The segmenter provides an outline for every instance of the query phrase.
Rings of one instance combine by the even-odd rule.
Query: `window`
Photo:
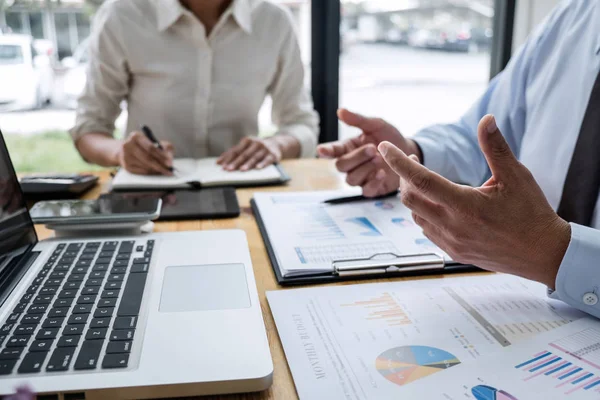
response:
[[[10,29],[13,33],[24,33],[25,31],[24,29],[22,17],[20,12],[7,12],[5,15],[6,24]]]
[[[428,0],[414,1],[392,0],[366,0],[362,1],[342,1],[340,77],[340,106],[368,115],[382,117],[399,128],[403,133],[410,136],[423,127],[436,123],[451,122],[457,120],[483,92],[489,81],[491,63],[490,59],[493,32],[494,0]],[[347,138],[358,134],[358,130],[340,125],[339,138]]]
[[[36,39],[45,39],[43,19],[41,12],[30,12],[28,15],[30,30],[30,34]]]
[[[21,45],[0,45],[0,65],[9,65],[24,64],[24,59]]]
[[[81,13],[77,13],[75,15],[78,37],[79,43],[83,42],[90,34],[90,26],[91,24],[88,15]]]
[[[56,33],[57,47],[58,58],[62,59],[71,55],[73,50],[74,44],[72,40],[72,35],[70,25],[70,21],[69,14],[64,12],[54,13],[54,21]]]

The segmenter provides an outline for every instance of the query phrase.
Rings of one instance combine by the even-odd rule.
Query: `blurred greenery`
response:
[[[71,139],[68,133],[63,131],[50,131],[44,133],[32,135],[15,134],[5,133],[4,137],[7,143],[11,158],[17,173],[72,173],[86,171],[96,171],[103,168],[86,163],[80,156],[75,148]]]

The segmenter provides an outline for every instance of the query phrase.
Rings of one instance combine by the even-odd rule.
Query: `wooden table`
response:
[[[345,187],[344,177],[336,171],[331,161],[313,159],[315,160],[293,160],[283,162],[283,166],[292,178],[288,185],[263,188],[240,189],[237,193],[242,212],[240,217],[235,219],[173,222],[156,222],[155,231],[160,232],[220,229],[243,229],[247,234],[261,306],[270,346],[274,367],[274,379],[272,387],[266,392],[238,395],[203,397],[219,399],[293,399],[298,397],[294,385],[268,304],[265,293],[267,291],[283,289],[276,282],[264,244],[250,207],[250,201],[255,191],[299,191],[340,189]],[[110,177],[108,172],[98,174],[101,178],[101,184],[94,190],[87,194],[86,198],[96,198],[103,190]],[[41,226],[35,226],[41,240],[50,236],[50,232]],[[391,279],[371,280],[368,282],[387,281]],[[417,278],[396,278],[396,280],[408,280]],[[426,279],[435,279],[443,276],[431,276]],[[338,284],[365,283],[359,281]]]

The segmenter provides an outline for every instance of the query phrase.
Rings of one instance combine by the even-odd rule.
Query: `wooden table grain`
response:
[[[239,218],[232,219],[171,222],[160,222],[155,224],[155,232],[225,229],[240,229],[246,231],[264,320],[268,337],[274,367],[273,386],[265,392],[222,396],[206,396],[201,399],[296,399],[297,395],[292,378],[266,297],[266,291],[277,290],[286,290],[277,284],[264,244],[250,207],[250,201],[255,191],[303,191],[340,189],[346,187],[343,176],[336,171],[332,161],[324,160],[311,159],[283,161],[282,165],[292,179],[286,186],[279,186],[259,188],[238,189],[237,194],[242,212]],[[101,183],[84,197],[94,198],[105,191],[110,177],[107,171],[99,173]],[[52,234],[42,226],[35,226],[41,240],[48,237]],[[395,278],[394,280],[429,279],[439,279],[443,275],[417,278]],[[356,282],[337,283],[338,285],[363,283],[367,281],[354,281]],[[389,280],[369,280],[370,283]]]

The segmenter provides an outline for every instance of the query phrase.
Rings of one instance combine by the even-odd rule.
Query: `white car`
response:
[[[24,35],[0,35],[0,109],[5,110],[36,109],[50,102],[52,96],[54,72],[51,63],[51,58],[49,50],[45,53],[40,50],[45,46],[40,46],[32,37]]]
[[[86,83],[86,69],[88,61],[88,40],[84,40],[76,49],[72,57],[67,57],[62,60],[62,64],[65,70],[64,75],[62,79],[63,85],[62,87],[63,101],[66,107],[72,109],[76,108],[78,98],[82,93]]]

